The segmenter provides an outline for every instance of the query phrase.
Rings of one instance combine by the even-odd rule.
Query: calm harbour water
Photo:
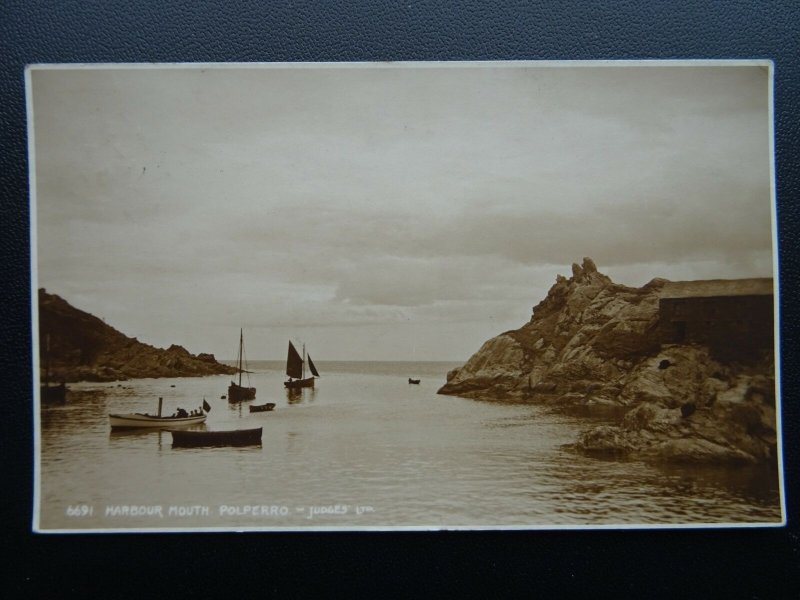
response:
[[[40,530],[219,528],[248,529],[545,527],[631,526],[663,524],[713,524],[778,523],[781,519],[777,472],[770,468],[660,467],[633,461],[602,460],[575,455],[568,447],[582,430],[602,421],[556,414],[541,406],[478,401],[435,394],[453,363],[319,363],[317,386],[291,398],[283,388],[282,362],[251,362],[250,384],[257,388],[256,401],[232,405],[219,397],[227,392],[228,376],[71,384],[67,405],[41,408],[39,522]],[[164,412],[198,408],[204,398],[213,406],[204,428],[210,430],[263,427],[262,447],[185,449],[173,447],[170,432],[150,430],[110,432],[108,413],[156,412],[158,396],[164,397]],[[273,412],[249,413],[248,404],[277,403]],[[408,377],[421,378],[421,385],[408,385]]]

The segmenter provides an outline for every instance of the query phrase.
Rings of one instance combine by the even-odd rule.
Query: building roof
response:
[[[676,282],[666,282],[659,293],[659,298],[708,297],[756,295],[773,295],[773,278],[754,278],[752,279],[715,280],[680,281]]]

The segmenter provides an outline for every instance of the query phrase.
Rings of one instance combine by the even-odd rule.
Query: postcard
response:
[[[108,532],[480,530],[770,527],[785,525],[780,393],[778,287],[771,61],[574,61],[30,65],[26,71],[30,168],[35,454],[33,531],[47,534]]]

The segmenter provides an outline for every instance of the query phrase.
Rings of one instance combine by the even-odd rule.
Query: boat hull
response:
[[[261,445],[262,428],[257,428],[253,429],[248,429],[224,431],[202,431],[180,430],[169,430],[173,437],[173,447],[190,447],[239,446]]]
[[[275,403],[268,403],[261,405],[250,405],[249,408],[250,412],[261,412],[272,411],[275,407]]]
[[[66,400],[66,387],[64,383],[57,386],[40,386],[40,398],[42,402],[49,403],[64,403]]]
[[[236,402],[256,399],[256,388],[249,388],[240,386],[232,382],[228,389],[228,402]]]
[[[302,379],[284,382],[285,387],[291,389],[303,388],[314,387],[314,383],[315,379],[313,378]]]
[[[416,385],[420,384],[420,380],[418,379],[413,379],[409,378],[408,381],[409,384],[412,384]]]
[[[206,419],[206,414],[183,417],[161,417],[136,413],[128,414],[109,414],[110,425],[112,429],[136,428],[164,428],[188,426],[203,423]]]

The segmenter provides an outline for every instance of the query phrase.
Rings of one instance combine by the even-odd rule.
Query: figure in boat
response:
[[[315,378],[320,376],[310,356],[306,354],[305,345],[303,345],[302,357],[297,351],[291,341],[289,343],[286,370],[286,374],[289,378],[284,384],[286,388],[294,389],[297,388],[314,387]],[[306,361],[313,377],[306,378],[305,373]]]
[[[249,382],[249,371],[245,371],[246,363],[244,356],[243,331],[240,328],[240,341],[237,359],[238,383],[231,381],[228,390],[228,399],[229,403],[255,399],[256,391],[256,387],[242,387],[242,372],[248,373],[248,384]]]

